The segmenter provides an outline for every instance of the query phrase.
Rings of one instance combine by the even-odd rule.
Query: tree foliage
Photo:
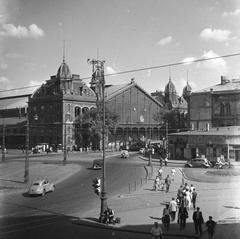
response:
[[[78,116],[75,123],[75,141],[78,146],[81,147],[85,148],[90,146],[91,145],[93,150],[97,150],[100,149],[100,142],[102,137],[103,127],[103,111],[102,104],[98,104],[97,108],[93,108]],[[105,109],[105,131],[106,135],[108,135],[114,133],[118,125],[120,118],[119,114],[118,114],[114,111],[110,110],[106,104]]]
[[[171,132],[182,131],[186,130],[187,128],[187,114],[181,113],[177,110],[169,110],[165,111],[160,111],[153,115],[154,120],[160,124],[163,124],[163,128],[165,128],[166,123],[168,123],[168,127]]]

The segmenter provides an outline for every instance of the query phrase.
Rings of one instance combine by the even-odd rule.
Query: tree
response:
[[[78,117],[77,118],[75,122],[75,141],[77,145],[84,148],[92,146],[93,151],[94,150],[100,150],[100,142],[102,137],[103,125],[103,110],[102,105],[100,102],[97,107],[98,108],[93,108],[87,111],[83,114]],[[105,131],[106,135],[108,135],[114,133],[117,127],[120,120],[120,116],[116,112],[109,109],[106,104],[105,109]]]
[[[153,119],[160,124],[161,124],[165,125],[163,127],[164,129],[167,122],[168,124],[169,133],[170,132],[175,132],[180,130],[181,131],[187,130],[187,123],[188,117],[187,119],[187,114],[181,113],[177,110],[168,110],[164,112],[160,111],[155,114],[154,113]]]

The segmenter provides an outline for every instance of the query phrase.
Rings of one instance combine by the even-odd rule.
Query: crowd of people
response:
[[[186,226],[186,222],[190,215],[192,209],[193,211],[192,216],[192,220],[194,225],[194,229],[196,234],[202,236],[203,234],[203,230],[202,225],[204,224],[204,220],[203,215],[199,207],[197,207],[197,198],[198,194],[196,189],[193,184],[189,185],[186,183],[183,184],[181,183],[177,192],[176,198],[172,196],[172,200],[167,204],[163,210],[162,217],[162,222],[165,230],[169,230],[171,222],[174,222],[177,218],[177,222],[179,225],[179,229],[184,230]],[[164,179],[163,174],[163,168],[161,165],[157,171],[157,175],[154,181],[153,189],[157,191],[159,190],[169,192],[170,188],[171,182],[174,181],[176,172],[175,168],[171,168],[171,175],[167,174],[167,175]],[[205,224],[209,238],[212,239],[215,231],[216,223],[210,215],[208,220]],[[157,229],[159,228],[161,229],[158,223],[155,222],[153,227],[151,233],[153,239],[158,239],[162,238],[162,230]]]

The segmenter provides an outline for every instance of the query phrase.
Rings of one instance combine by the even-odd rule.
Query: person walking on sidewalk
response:
[[[178,222],[180,225],[180,230],[181,230],[185,229],[186,225],[186,220],[188,217],[188,212],[186,208],[185,206],[184,208],[184,204],[181,204],[180,209],[179,207],[178,218]]]
[[[189,209],[190,211],[191,203],[191,194],[188,189],[187,187],[184,198],[184,203],[188,211]]]
[[[182,205],[184,196],[183,191],[183,185],[180,185],[180,186],[177,193],[177,198],[179,202],[179,205]]]
[[[160,180],[162,180],[163,172],[162,167],[160,167],[158,171],[158,176]]]
[[[171,217],[171,221],[173,222],[175,220],[177,208],[177,202],[176,202],[174,197],[173,197],[169,204],[170,213]]]
[[[212,239],[214,234],[215,230],[214,231],[216,224],[216,222],[212,220],[212,216],[209,216],[209,219],[206,223],[207,230],[209,238],[210,239]]]
[[[168,160],[167,155],[164,160],[165,164],[165,166],[167,166]]]
[[[166,178],[165,178],[166,192],[166,193],[169,192],[170,184],[171,184],[171,180],[168,174]]]
[[[193,188],[192,195],[192,199],[193,209],[195,210],[196,209],[196,205],[197,193],[195,188]]]
[[[163,220],[164,228],[166,228],[166,230],[169,230],[170,224],[170,213],[169,204],[167,204],[163,211]]]
[[[152,227],[150,234],[151,232],[152,238],[153,239],[162,239],[162,230],[159,225],[158,222],[155,222],[154,225],[153,229]]]
[[[204,235],[203,234],[202,227],[203,222],[204,224],[204,218],[203,220],[202,212],[201,212],[199,207],[197,207],[197,211],[194,211],[192,218],[194,222],[195,230],[195,231],[198,236],[198,232],[200,232],[200,236]]]
[[[171,173],[171,180],[174,181],[174,179],[176,172],[175,168],[172,168]]]

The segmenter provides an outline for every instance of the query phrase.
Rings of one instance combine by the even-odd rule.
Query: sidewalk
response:
[[[175,238],[199,238],[195,233],[194,226],[192,219],[193,210],[189,210],[189,216],[185,230],[180,231],[179,226],[176,221],[170,224],[170,230],[166,231],[163,227],[161,221],[162,213],[166,203],[170,201],[172,197],[176,197],[178,189],[183,180],[182,176],[184,176],[184,180],[189,186],[192,182],[202,198],[198,198],[197,202],[203,213],[205,222],[208,220],[208,216],[212,215],[214,220],[218,223],[215,238],[221,239],[232,238],[240,238],[240,231],[239,227],[240,217],[240,210],[232,209],[221,209],[222,205],[215,206],[215,201],[209,201],[208,196],[210,190],[214,195],[219,190],[228,186],[227,184],[214,184],[210,183],[207,185],[203,183],[190,181],[186,177],[186,176],[182,174],[181,168],[174,167],[177,172],[174,180],[171,185],[169,194],[164,191],[153,191],[153,179],[156,177],[159,166],[154,162],[152,179],[147,182],[144,186],[133,193],[126,195],[119,195],[115,198],[108,199],[108,206],[112,208],[115,212],[115,217],[121,217],[121,223],[113,225],[103,225],[96,222],[99,215],[89,213],[89,217],[78,220],[76,223],[80,224],[91,223],[95,224],[95,227],[104,228],[108,228],[114,230],[119,230],[127,232],[134,232],[148,235],[156,220],[162,227],[164,236]],[[168,167],[163,167],[163,178],[165,178],[167,174],[171,175],[171,160]],[[203,239],[208,238],[205,224],[202,227],[204,231]],[[236,190],[234,188],[239,188],[239,183],[235,183],[232,190]],[[221,214],[223,210],[225,214]]]

